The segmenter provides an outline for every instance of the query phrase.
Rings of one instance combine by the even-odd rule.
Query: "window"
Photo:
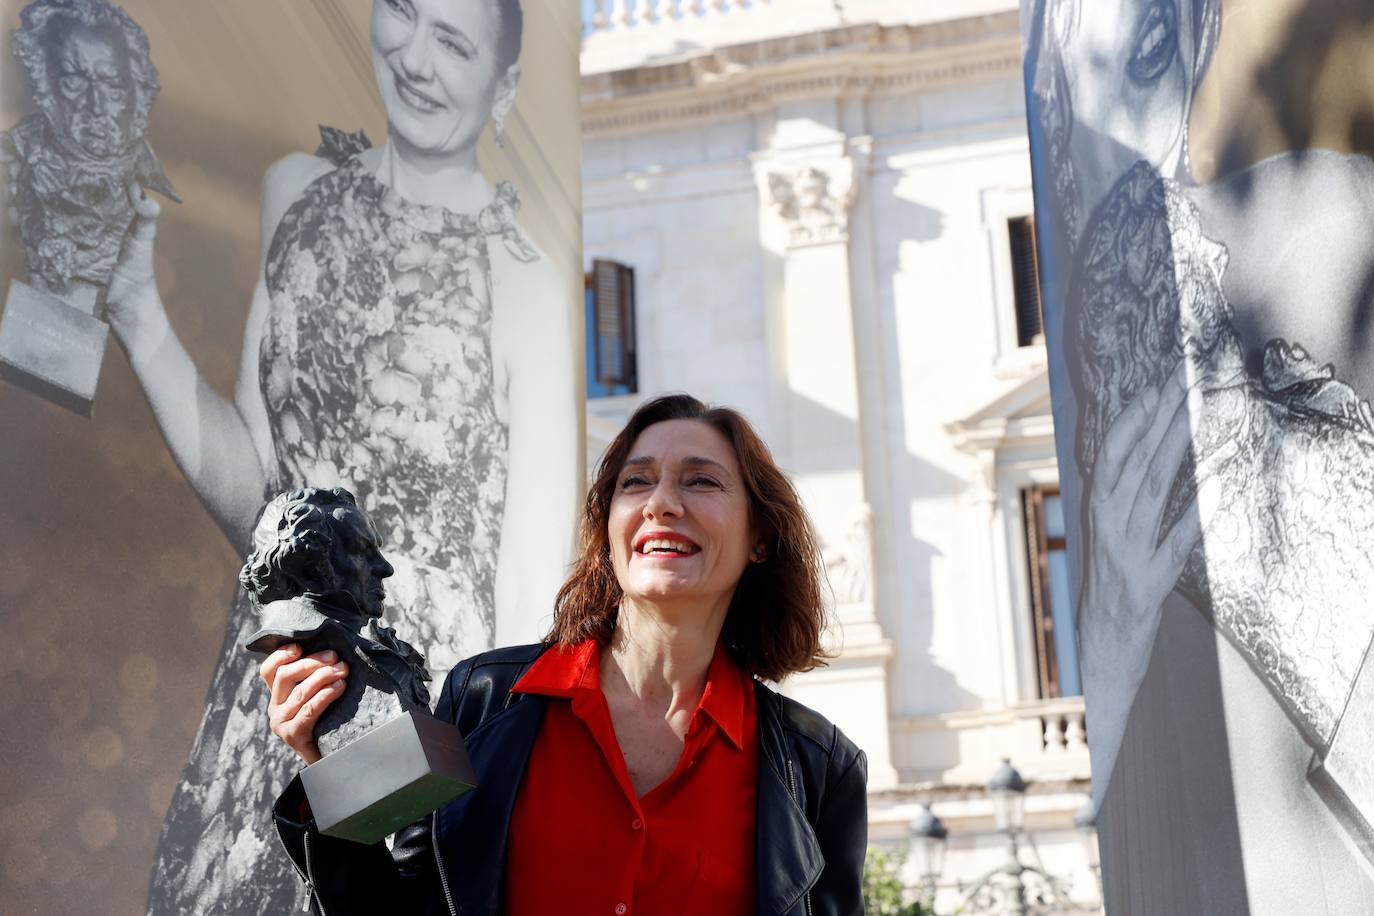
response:
[[[1008,220],[1008,232],[1010,248],[1016,318],[1017,342],[1018,348],[1043,343],[1043,330],[1034,221],[1033,216],[1023,216]]]
[[[1033,619],[1040,691],[1042,698],[1075,696],[1082,695],[1076,639],[1076,617],[1068,568],[1063,503],[1058,489],[1038,486],[1023,491]]]
[[[585,285],[587,397],[592,398],[635,393],[637,389],[637,374],[635,341],[634,270],[613,260],[593,260],[592,271],[585,276]]]

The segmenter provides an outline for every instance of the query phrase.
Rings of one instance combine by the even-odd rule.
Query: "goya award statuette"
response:
[[[160,86],[144,31],[121,10],[104,0],[36,0],[21,11],[21,25],[12,38],[12,51],[27,74],[34,111],[0,136],[4,203],[10,235],[16,235],[27,257],[29,281],[11,280],[0,322],[0,373],[13,382],[88,417],[91,413],[109,330],[100,317],[109,280],[134,217],[129,188],[134,182],[180,201],[144,138],[149,113]]]
[[[375,843],[474,787],[475,779],[457,727],[429,715],[428,677],[421,654],[378,622],[386,595],[381,581],[394,572],[380,552],[372,523],[347,490],[307,488],[280,495],[269,503],[255,530],[253,550],[239,577],[258,609],[261,627],[244,643],[247,650],[266,655],[287,642],[300,644],[303,656],[330,649],[349,666],[344,692],[328,706],[314,730],[323,758],[300,772],[317,827],[324,834],[365,843]]]

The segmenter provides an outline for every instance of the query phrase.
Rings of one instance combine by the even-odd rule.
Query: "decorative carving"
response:
[[[856,192],[849,163],[844,161],[846,167],[829,170],[811,166],[792,172],[770,172],[768,176],[770,203],[786,223],[791,247],[847,241],[848,213]]]
[[[861,604],[871,601],[872,563],[872,514],[867,504],[863,504],[858,510],[843,535],[836,541],[825,546],[823,556],[826,572],[838,606]]]
[[[1048,873],[1039,867],[1023,865],[1017,857],[1014,845],[1010,857],[1005,864],[986,876],[974,887],[964,891],[964,899],[958,911],[973,914],[1025,914],[1029,916],[1055,916],[1059,914],[1100,912],[1100,906],[1084,904],[1073,899],[1071,882]]]

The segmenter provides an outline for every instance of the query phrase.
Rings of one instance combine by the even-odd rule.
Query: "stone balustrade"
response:
[[[584,30],[588,32],[607,31],[638,26],[650,27],[661,24],[705,19],[714,16],[760,11],[771,5],[770,0],[590,0],[584,6],[587,14],[584,18]]]
[[[1087,749],[1083,702],[1081,696],[1067,699],[1044,701],[1014,710],[1015,714],[1021,717],[1038,720],[1041,728],[1043,754],[1054,756],[1063,753],[1086,753]]]

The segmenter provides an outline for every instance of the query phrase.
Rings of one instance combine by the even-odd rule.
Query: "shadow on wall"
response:
[[[895,192],[884,208],[885,228],[888,232],[895,233],[901,240],[909,242],[929,242],[937,240],[944,234],[945,226],[944,213],[938,209],[911,199],[905,198]],[[889,214],[893,215],[890,221],[886,220]]]
[[[884,451],[898,457],[883,457],[877,468],[866,462],[866,473],[887,473],[892,485],[888,502],[868,498],[872,513],[872,548],[875,576],[871,584],[878,621],[886,638],[893,640],[897,650],[896,663],[889,668],[888,684],[891,715],[906,715],[900,700],[914,692],[908,685],[919,685],[921,709],[960,710],[979,708],[984,699],[961,685],[956,672],[937,663],[932,651],[935,568],[943,554],[936,546],[914,535],[906,508],[917,485],[922,495],[944,494],[957,498],[967,486],[963,480],[911,453],[890,451],[891,443],[905,441],[900,430],[890,430],[885,425],[881,432]],[[807,430],[808,439],[821,437],[836,445],[831,449],[807,449],[807,460],[784,468],[790,474],[826,474],[854,469],[855,454],[863,449],[859,425],[853,420],[800,395],[789,395],[791,424]],[[933,738],[924,757],[957,761],[958,751],[953,736]],[[902,400],[900,390],[889,390],[883,411],[874,419],[885,422],[892,416],[901,416]],[[895,364],[895,353],[886,353],[883,361]]]

